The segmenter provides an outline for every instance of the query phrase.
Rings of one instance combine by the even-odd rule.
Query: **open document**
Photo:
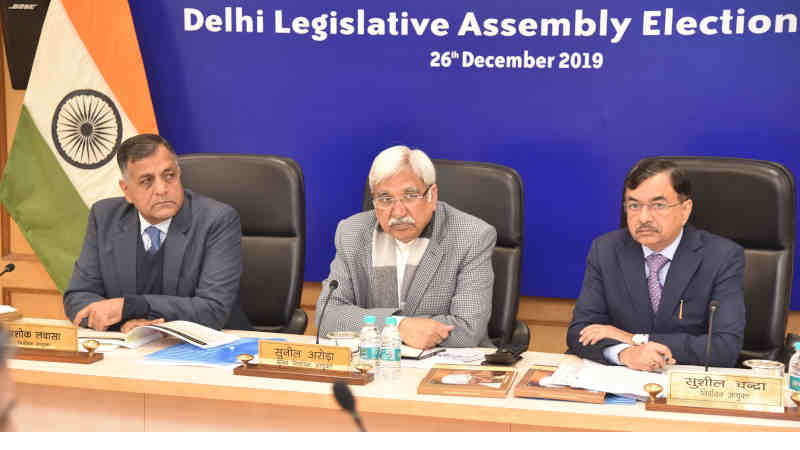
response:
[[[152,341],[162,338],[165,334],[170,335],[195,346],[202,348],[211,348],[231,343],[237,340],[237,336],[221,332],[196,323],[185,321],[173,321],[165,323],[147,325],[136,328],[129,333],[113,332],[102,332],[83,328],[79,329],[78,336],[80,340],[94,339],[103,344],[113,344],[132,349],[137,348]]]
[[[665,373],[658,373],[639,371],[622,366],[609,366],[587,360],[570,360],[562,363],[555,372],[548,380],[548,384],[566,386],[610,393],[645,400],[649,396],[644,390],[644,385],[650,383],[656,383],[667,387],[668,377]],[[665,396],[664,392],[659,396]]]

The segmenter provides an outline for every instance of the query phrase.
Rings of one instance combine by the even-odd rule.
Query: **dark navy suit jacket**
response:
[[[604,348],[620,343],[611,339],[604,339],[594,345],[584,346],[578,340],[580,331],[590,324],[608,324],[631,333],[649,334],[649,339],[669,347],[678,364],[704,365],[710,300],[717,300],[720,304],[714,317],[709,365],[721,367],[734,367],[742,347],[745,324],[745,313],[743,283],[744,271],[744,252],[742,247],[729,240],[698,229],[688,224],[669,268],[657,314],[653,313],[646,282],[642,246],[632,238],[627,229],[621,229],[606,233],[593,241],[588,257],[584,281],[567,334],[568,353],[600,362],[607,363],[603,355]],[[683,300],[683,317],[679,317],[680,300]]]
[[[184,320],[198,323],[211,328],[250,329],[250,325],[240,305],[238,298],[242,268],[241,225],[238,213],[230,206],[193,192],[187,189],[182,207],[174,217],[163,245],[164,250],[163,284],[164,295],[144,295],[151,311],[147,319],[163,318],[167,321]],[[63,299],[66,314],[72,321],[81,309],[96,301],[129,295],[137,295],[137,246],[139,242],[139,226],[137,209],[122,197],[99,200],[91,207],[84,243]]]

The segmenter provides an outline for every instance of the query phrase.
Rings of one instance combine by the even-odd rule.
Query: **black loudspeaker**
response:
[[[27,88],[33,62],[41,31],[50,0],[0,0],[0,10],[2,18],[6,54],[12,86],[15,89],[23,90]]]

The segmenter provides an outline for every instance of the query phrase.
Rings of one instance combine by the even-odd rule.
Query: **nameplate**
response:
[[[350,371],[351,355],[350,349],[346,347],[291,343],[261,340],[259,344],[259,365],[271,365],[329,370]]]
[[[779,377],[723,374],[708,372],[700,372],[678,371],[669,371],[669,390],[666,404],[671,405],[754,411],[784,412],[782,398],[784,379]]]
[[[77,328],[71,322],[64,320],[36,319],[31,318],[25,318],[5,323],[9,333],[18,348],[26,348],[48,350],[78,351]]]

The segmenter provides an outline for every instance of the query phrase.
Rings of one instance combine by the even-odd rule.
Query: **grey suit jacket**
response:
[[[684,228],[684,233],[668,272],[658,312],[654,315],[648,292],[642,247],[630,235],[627,229],[616,230],[597,238],[593,243],[588,257],[584,283],[575,307],[567,335],[568,352],[604,363],[603,348],[620,343],[611,339],[604,339],[593,345],[585,346],[578,341],[580,330],[591,324],[609,324],[631,333],[649,334],[649,339],[669,347],[678,364],[704,365],[710,300],[717,300],[720,304],[713,321],[710,364],[719,367],[734,366],[742,346],[745,324],[745,311],[743,286],[744,268],[744,252],[742,247],[729,240],[698,229],[688,223]]]
[[[492,226],[443,202],[438,202],[436,211],[429,225],[432,231],[430,241],[417,269],[406,298],[405,316],[426,317],[455,327],[441,346],[454,347],[493,346],[488,338],[488,324],[491,314],[494,277],[491,258],[496,239],[496,231]],[[398,310],[398,298],[375,298],[375,280],[372,265],[372,234],[378,224],[375,211],[366,211],[339,222],[335,237],[336,254],[316,307],[316,321],[322,337],[332,331],[360,331],[365,315],[375,315],[379,329],[386,318]],[[321,319],[320,312],[329,293],[329,280],[337,280],[340,286],[331,294],[325,315]]]
[[[232,207],[185,189],[185,200],[179,212],[174,216],[163,244],[164,257],[163,280],[164,295],[144,295],[150,307],[150,318],[163,318],[167,321],[186,320],[217,329],[227,326],[235,328],[250,328],[237,301],[242,268],[241,227],[238,214]],[[91,207],[84,243],[63,298],[66,315],[72,320],[82,308],[96,301],[128,295],[137,295],[136,264],[139,228],[137,209],[122,197],[100,200]]]

